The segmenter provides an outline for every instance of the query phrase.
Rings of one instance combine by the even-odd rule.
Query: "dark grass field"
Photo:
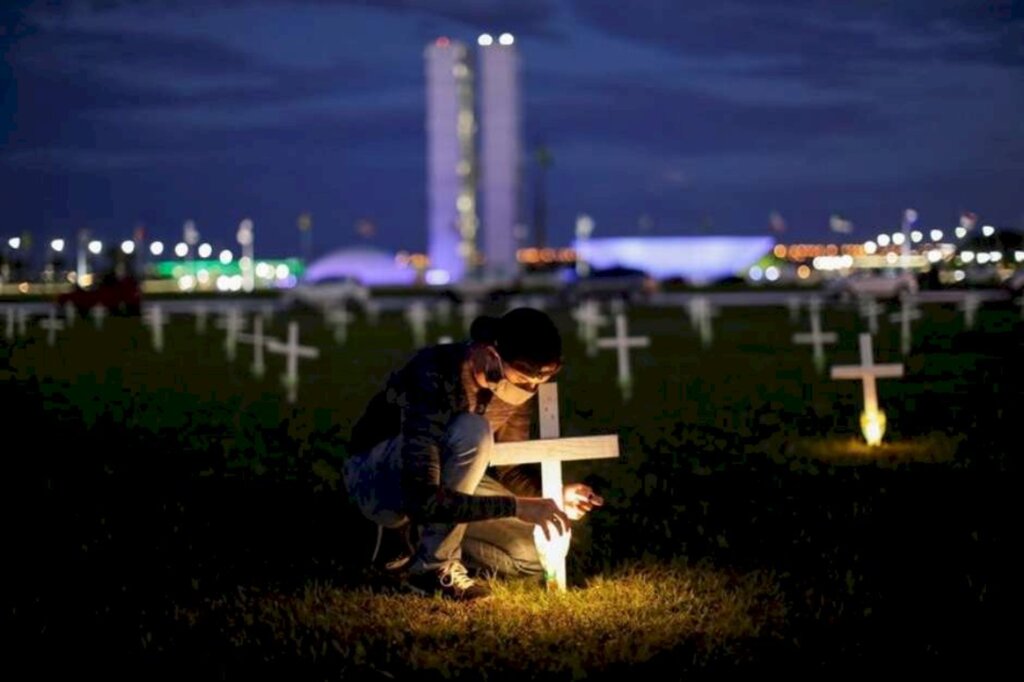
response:
[[[650,351],[634,358],[635,397],[624,404],[616,389],[614,352],[586,358],[567,313],[554,314],[566,337],[568,364],[559,378],[563,435],[619,433],[620,460],[567,464],[566,480],[587,480],[609,501],[574,530],[569,593],[552,595],[529,583],[499,583],[489,603],[460,605],[390,592],[368,568],[375,531],[355,513],[339,480],[349,428],[389,370],[412,353],[411,337],[401,318],[385,316],[378,327],[354,324],[348,345],[340,348],[312,312],[296,311],[304,341],[321,347],[321,359],[300,362],[299,404],[289,406],[280,387],[281,357],[270,356],[265,379],[250,376],[251,348],[240,345],[235,363],[227,364],[217,329],[200,336],[184,315],[165,331],[166,352],[155,354],[138,320],[108,320],[102,332],[81,320],[50,349],[41,330],[0,348],[3,401],[7,588],[14,634],[8,649],[36,675],[129,673],[143,677],[335,679],[420,678],[619,678],[634,671],[669,678],[740,671],[798,674],[961,671],[977,674],[1013,659],[1018,584],[1011,538],[1016,537],[1024,336],[1017,308],[986,306],[970,331],[952,306],[925,306],[903,380],[879,380],[879,400],[890,421],[884,446],[869,450],[858,437],[861,386],[815,373],[809,348],[789,342],[795,326],[782,308],[728,308],[716,319],[714,345],[704,350],[681,308],[631,310],[631,332],[652,336]],[[829,364],[856,362],[860,322],[852,308],[826,309],[823,328],[840,332],[840,343],[827,351]],[[876,362],[900,362],[898,327],[883,323],[875,344]],[[461,332],[456,319],[430,336]],[[269,332],[282,337],[285,321],[279,315]]]

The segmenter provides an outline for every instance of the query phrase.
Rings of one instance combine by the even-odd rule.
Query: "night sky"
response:
[[[523,62],[526,144],[546,144],[554,158],[547,179],[551,242],[569,243],[576,214],[586,212],[597,222],[595,236],[643,234],[766,234],[773,209],[786,219],[785,240],[829,240],[829,215],[839,212],[855,225],[850,241],[897,228],[904,208],[915,207],[925,227],[952,228],[963,210],[977,212],[981,224],[1024,229],[1024,0],[718,0],[706,3],[673,0],[386,0],[378,2],[168,0],[41,2],[3,0],[0,130],[0,237],[31,231],[39,241],[87,227],[103,239],[125,238],[141,222],[149,237],[177,241],[189,217],[215,246],[232,246],[239,219],[253,218],[258,256],[299,254],[298,214],[312,213],[315,254],[357,243],[418,250],[426,248],[424,46],[439,35],[472,42],[481,31],[514,33]],[[355,229],[362,219],[377,226],[369,240]]]

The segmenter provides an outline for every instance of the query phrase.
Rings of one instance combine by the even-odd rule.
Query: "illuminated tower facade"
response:
[[[520,174],[522,147],[522,129],[520,71],[520,59],[512,34],[504,33],[497,37],[485,34],[478,39],[481,82],[480,116],[481,122],[481,192],[484,266],[487,276],[499,278],[511,276],[517,272],[516,250],[518,240],[516,234],[520,221]]]
[[[427,92],[426,113],[427,163],[428,254],[433,282],[459,281],[469,272],[477,258],[477,231],[475,135],[476,131],[472,67],[469,50],[465,44],[445,38],[439,38],[426,47],[425,58]]]

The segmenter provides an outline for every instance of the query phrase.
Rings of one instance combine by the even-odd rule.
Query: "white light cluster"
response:
[[[183,258],[187,256],[189,248],[185,242],[180,242],[176,244],[174,251],[176,256]]]
[[[881,233],[883,234],[879,234],[876,240],[878,245],[881,247],[887,247],[890,243],[890,238],[888,234]]]
[[[153,256],[160,256],[164,250],[164,246],[162,242],[158,241],[153,241],[150,246],[150,251]]]
[[[872,255],[876,253],[878,248],[877,244],[873,241],[866,241],[863,246],[864,250],[867,255]]]
[[[993,236],[995,232],[995,228],[991,225],[987,225],[982,227],[982,232],[983,236],[988,237]]]
[[[763,269],[759,266],[755,265],[749,268],[748,273],[749,278],[754,281],[761,281],[763,277]]]
[[[938,229],[934,229],[930,231],[930,236],[933,242],[939,242],[944,236],[942,231]]]
[[[121,244],[121,249],[124,254],[129,255],[133,253],[135,249],[135,245],[134,241],[130,240],[124,240]]]
[[[91,240],[88,245],[88,249],[92,254],[97,255],[101,254],[102,248],[102,243],[98,240]]]
[[[815,269],[824,271],[846,269],[852,267],[853,263],[853,257],[849,255],[841,256],[818,256],[813,259],[812,264]]]

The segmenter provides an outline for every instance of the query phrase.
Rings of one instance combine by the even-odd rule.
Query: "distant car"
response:
[[[858,271],[846,277],[833,281],[826,287],[836,298],[849,299],[864,297],[872,297],[878,299],[895,299],[904,294],[917,294],[920,288],[915,274],[909,271],[888,272]]]
[[[138,316],[141,312],[141,285],[134,276],[117,277],[111,274],[102,278],[99,283],[87,288],[76,286],[70,291],[60,294],[55,303],[62,308],[69,304],[74,306],[79,315],[86,315],[97,306],[101,306],[113,315],[126,316]]]
[[[600,270],[591,270],[586,276],[578,277],[573,274],[568,275],[568,282],[562,291],[563,297],[568,305],[575,305],[587,299],[606,301],[618,299],[631,303],[638,303],[647,299],[658,287],[657,281],[642,270],[622,267],[614,267]]]

